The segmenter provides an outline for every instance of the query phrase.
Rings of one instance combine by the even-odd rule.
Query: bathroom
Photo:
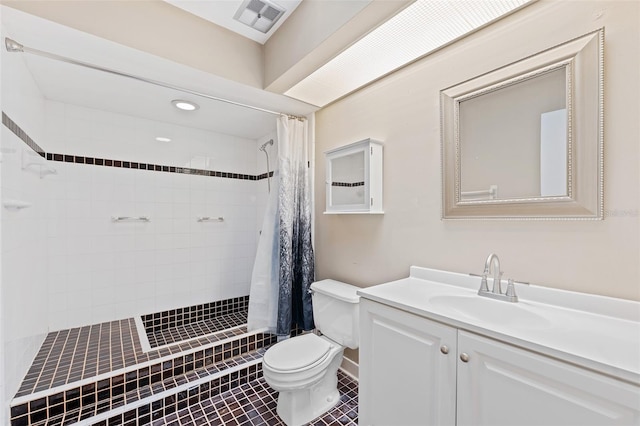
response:
[[[614,1],[561,2],[539,0],[507,17],[322,108],[315,111],[314,236],[316,279],[332,278],[364,288],[404,277],[412,265],[465,273],[480,273],[489,252],[499,253],[504,272],[517,279],[548,287],[631,300],[640,300],[640,131],[636,120],[640,113],[638,94],[640,11],[636,2]],[[134,170],[92,167],[55,161],[47,163],[58,172],[41,178],[21,171],[2,177],[2,196],[47,202],[47,210],[38,210],[36,201],[20,215],[2,211],[2,314],[3,367],[0,379],[5,403],[12,397],[47,332],[167,309],[168,300],[180,301],[173,308],[246,295],[267,196],[267,179],[254,182],[159,173],[131,181]],[[605,208],[603,221],[441,221],[440,90],[595,30],[606,28],[605,73]],[[275,136],[275,124],[269,134],[243,138],[215,134],[215,146],[201,143],[212,135],[195,133],[187,157],[173,145],[154,142],[136,150],[122,137],[127,128],[143,129],[143,124],[113,117],[87,116],[87,111],[37,99],[38,89],[2,58],[2,109],[30,135],[46,152],[186,167],[188,162],[212,158],[214,170],[258,176],[266,171],[265,155],[257,149]],[[324,152],[368,137],[384,142],[384,215],[325,215]],[[193,65],[204,46],[194,45],[193,52],[180,53],[174,44],[149,42],[124,25],[115,36],[106,30],[115,14],[98,21],[88,5],[68,14],[34,5],[6,2],[12,7],[163,57]],[[183,199],[172,199],[189,229],[167,237],[180,246],[163,254],[144,234],[146,225],[158,226],[162,211],[148,212],[149,204],[170,202],[164,197],[187,193],[197,199],[212,191],[211,199],[192,206]],[[95,200],[102,216],[151,216],[151,223],[125,224],[116,241],[105,241],[103,230],[93,228],[91,202]],[[200,216],[224,217],[225,222],[201,224],[212,239],[207,258],[190,257],[190,234]],[[233,77],[224,64],[198,63],[200,67],[245,84],[266,86],[248,71]],[[293,58],[269,68],[272,87],[279,85],[273,74],[287,77],[282,67],[297,71]],[[210,288],[201,278],[213,273],[229,286]],[[357,374],[358,351],[345,350],[351,374]],[[260,58],[251,63],[234,64],[244,71],[262,68]],[[2,153],[5,166],[22,148],[18,151]],[[108,56],[95,53],[95,61],[105,65]],[[16,175],[30,180],[17,186]],[[55,183],[63,181],[65,190],[55,190]],[[145,10],[129,10],[131,19]],[[265,50],[285,41],[276,38]],[[228,51],[229,63],[240,60]],[[175,285],[186,273],[191,278]],[[10,132],[5,124],[2,139]]]

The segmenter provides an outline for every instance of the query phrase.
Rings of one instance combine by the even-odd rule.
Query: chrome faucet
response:
[[[483,276],[489,275],[493,269],[493,284],[492,288],[491,293],[496,294],[502,294],[501,284],[501,280],[503,272],[500,269],[500,262],[498,257],[495,253],[491,253],[488,257],[485,263],[485,267],[484,269]]]
[[[503,273],[500,269],[500,262],[498,257],[494,252],[488,256],[485,263],[485,267],[482,275],[480,275],[481,279],[481,284],[478,293],[479,296],[487,297],[499,300],[504,300],[510,302],[517,302],[518,298],[515,291],[514,280],[512,279],[508,279],[507,289],[503,294],[501,281]],[[493,282],[491,291],[488,287],[487,279],[490,274],[493,274]],[[475,276],[479,276],[476,274],[469,274]],[[520,283],[524,285],[529,283]]]

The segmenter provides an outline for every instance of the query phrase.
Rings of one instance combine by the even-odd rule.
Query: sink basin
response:
[[[513,303],[485,298],[480,296],[444,295],[431,297],[428,303],[432,306],[452,312],[457,316],[464,317],[475,324],[490,322],[494,324],[502,324],[506,326],[533,329],[543,329],[552,327],[553,323],[537,312],[533,311],[528,307],[521,303]]]

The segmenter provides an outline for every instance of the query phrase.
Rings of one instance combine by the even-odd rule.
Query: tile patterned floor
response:
[[[152,348],[168,345],[202,336],[216,333],[222,330],[231,329],[247,323],[247,311],[242,311],[219,316],[201,321],[159,330],[147,330],[147,335],[149,343]]]
[[[35,358],[16,395],[18,397],[70,383],[127,367],[202,346],[246,333],[246,327],[240,327],[230,330],[220,331],[215,334],[150,351],[145,353],[141,347],[134,318],[49,333]]]
[[[278,393],[270,388],[262,377],[248,383],[157,420],[152,423],[153,426],[256,426],[260,425],[277,426],[286,426],[278,416],[276,410]],[[329,412],[309,423],[310,426],[330,426],[338,425],[357,426],[358,416],[358,382],[341,371],[338,371],[338,385],[341,397],[337,405]]]

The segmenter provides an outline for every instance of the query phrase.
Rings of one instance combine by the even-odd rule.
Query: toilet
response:
[[[337,371],[341,364],[345,347],[356,349],[359,345],[359,297],[356,293],[358,287],[333,280],[315,281],[311,286],[314,320],[317,330],[322,331],[322,336],[311,333],[301,335],[279,342],[267,350],[263,358],[263,376],[269,386],[279,392],[277,412],[281,419],[289,426],[297,426],[305,424],[326,412],[336,405],[340,397],[337,387]]]

